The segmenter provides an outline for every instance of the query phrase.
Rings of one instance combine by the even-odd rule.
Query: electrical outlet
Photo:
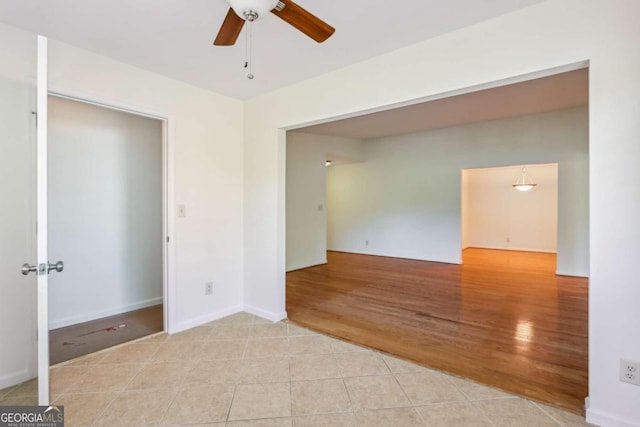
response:
[[[365,240],[365,246],[369,246],[369,240]]]
[[[629,360],[621,359],[620,364],[620,381],[640,386],[640,362],[635,362]]]
[[[213,293],[213,283],[211,282],[207,282],[205,285],[205,295],[212,295]]]

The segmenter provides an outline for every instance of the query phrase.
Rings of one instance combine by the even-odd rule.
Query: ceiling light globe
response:
[[[237,15],[243,19],[245,19],[244,11],[251,11],[256,12],[258,16],[262,16],[268,13],[275,8],[278,3],[278,0],[227,0],[231,7]]]
[[[514,185],[514,189],[515,188],[520,191],[524,192],[529,191],[534,188],[535,185],[524,184],[520,184],[518,185]]]

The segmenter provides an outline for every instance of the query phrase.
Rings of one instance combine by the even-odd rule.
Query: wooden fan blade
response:
[[[334,28],[312,14],[292,1],[290,0],[279,0],[285,5],[280,11],[278,6],[270,12],[274,14],[280,18],[319,43],[323,42],[331,36],[335,32]]]
[[[230,8],[213,44],[219,46],[229,46],[234,45],[245,23],[245,20],[241,18],[234,12],[232,8]]]

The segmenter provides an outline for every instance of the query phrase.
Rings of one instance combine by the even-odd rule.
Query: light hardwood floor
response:
[[[379,350],[426,366],[491,385],[500,389],[580,414],[584,414],[584,399],[588,394],[588,279],[555,275],[555,255],[551,254],[473,249],[463,251],[463,265],[457,265],[333,252],[328,252],[328,264],[287,273],[287,310],[289,319],[297,324]]]

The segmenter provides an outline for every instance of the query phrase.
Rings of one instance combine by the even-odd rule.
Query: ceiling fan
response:
[[[230,8],[215,40],[213,45],[222,46],[229,46],[234,45],[246,21],[252,22],[269,11],[319,43],[323,42],[334,33],[335,29],[306,10],[290,0],[225,0],[229,3]]]

